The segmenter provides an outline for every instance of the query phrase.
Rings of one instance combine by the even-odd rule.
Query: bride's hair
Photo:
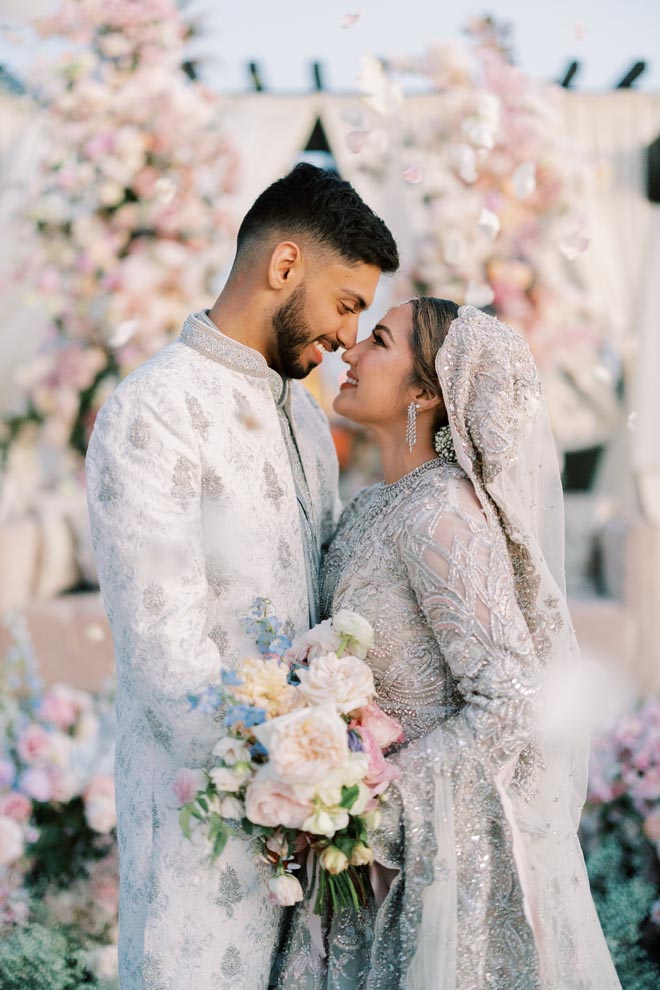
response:
[[[441,395],[435,364],[437,353],[444,342],[452,322],[457,318],[459,308],[453,301],[431,297],[415,297],[410,300],[412,307],[412,324],[411,347],[413,354],[413,369],[412,374],[413,384],[427,390],[430,394]],[[448,422],[444,405],[439,408],[437,420],[434,425],[434,430]]]

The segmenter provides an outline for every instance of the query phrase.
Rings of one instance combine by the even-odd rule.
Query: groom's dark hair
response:
[[[256,200],[242,221],[237,237],[237,259],[250,246],[273,232],[278,232],[284,238],[305,235],[321,246],[325,246],[349,263],[360,262],[377,266],[384,273],[395,272],[399,266],[398,251],[392,235],[384,222],[363,201],[350,183],[325,170],[303,162],[266,189]]]

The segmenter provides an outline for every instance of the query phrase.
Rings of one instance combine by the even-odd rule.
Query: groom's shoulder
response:
[[[178,394],[182,394],[177,386],[190,375],[190,349],[176,339],[165,346],[154,355],[129,373],[118,385],[105,404],[124,403],[133,400],[138,401],[140,397],[147,399],[151,396],[167,395],[174,403]]]
[[[306,413],[312,418],[316,420],[327,428],[329,428],[329,420],[321,405],[308,388],[298,380],[291,382],[292,395],[295,403]]]

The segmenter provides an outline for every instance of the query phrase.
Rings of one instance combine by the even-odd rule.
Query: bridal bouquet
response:
[[[223,710],[225,731],[213,751],[215,766],[203,769],[181,769],[174,786],[184,835],[191,837],[193,828],[210,840],[212,858],[219,856],[232,832],[257,836],[265,859],[275,871],[268,883],[271,899],[286,906],[303,899],[303,888],[292,872],[300,867],[294,858],[308,850],[309,889],[316,890],[316,910],[320,911],[328,893],[334,905],[359,902],[365,893],[360,868],[374,861],[367,830],[379,826],[379,805],[398,771],[384,759],[384,750],[403,738],[401,725],[376,706],[373,674],[364,659],[373,642],[373,629],[360,615],[344,610],[291,642],[265,599],[258,599],[244,625],[255,635],[260,656],[243,659],[234,670],[224,672],[221,685],[189,699],[193,706],[212,712]]]

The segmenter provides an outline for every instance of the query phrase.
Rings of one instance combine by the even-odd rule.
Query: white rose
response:
[[[347,869],[349,865],[348,857],[338,848],[331,845],[326,848],[322,853],[320,857],[320,866],[329,873],[333,875],[339,874]]]
[[[301,793],[309,792],[331,772],[346,761],[349,754],[346,723],[340,718],[333,703],[327,702],[312,708],[303,708],[273,719],[255,727],[254,734],[267,750],[272,770],[282,781],[299,788]]]
[[[244,803],[232,795],[226,795],[220,803],[219,810],[221,817],[234,820],[241,820],[245,815],[245,808]]]
[[[350,787],[361,782],[368,773],[368,759],[363,753],[351,753],[347,761],[324,777],[320,785],[315,792],[315,796],[326,806],[340,805],[342,796],[342,787]],[[367,800],[372,796],[365,786],[363,789],[368,795]],[[350,808],[352,814],[360,812]]]
[[[249,767],[241,766],[230,768],[221,767],[215,768],[209,771],[209,775],[218,791],[231,792],[237,792],[242,786],[250,778],[252,773]]]
[[[374,851],[368,846],[361,842],[357,842],[353,847],[350,858],[350,864],[354,866],[359,866],[370,865],[374,860]]]
[[[113,779],[110,775],[98,773],[91,781],[84,794],[84,809],[85,817],[90,828],[100,834],[108,834],[116,825],[115,792]]]
[[[227,765],[231,766],[237,763],[249,763],[251,758],[249,750],[242,741],[231,737],[227,737],[220,739],[213,750],[213,755],[221,760]]]
[[[332,620],[328,619],[323,621],[302,636],[295,642],[307,647],[307,654],[310,659],[329,653],[335,653],[339,648],[341,644],[341,635],[333,626]]]
[[[338,633],[349,640],[349,648],[359,659],[364,660],[369,650],[374,646],[374,631],[369,622],[357,613],[342,608],[333,618],[333,626]]]
[[[319,704],[331,699],[340,714],[347,714],[368,704],[375,694],[373,674],[369,666],[361,659],[348,655],[339,658],[333,653],[311,660],[309,667],[298,671],[300,682],[299,689],[311,704]]]
[[[270,893],[269,899],[274,903],[281,906],[290,906],[302,900],[303,898],[303,891],[299,882],[296,877],[289,873],[285,873],[272,877],[268,882],[268,886]]]
[[[0,818],[0,866],[5,866],[11,864],[21,857],[24,851],[23,834],[21,829],[17,822],[3,814]]]
[[[382,814],[380,810],[376,808],[362,812],[360,816],[366,827],[371,830],[379,828],[382,820]]]
[[[330,838],[334,836],[336,832],[346,827],[349,822],[349,815],[346,810],[338,807],[331,808],[317,808],[314,813],[307,818],[303,824],[303,830],[315,835],[323,835]]]

